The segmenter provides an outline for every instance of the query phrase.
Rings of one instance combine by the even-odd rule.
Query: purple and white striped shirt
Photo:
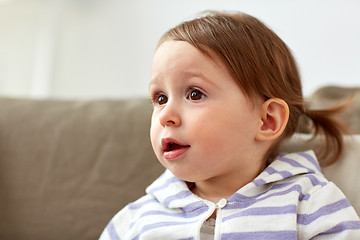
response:
[[[304,239],[337,239],[360,239],[360,222],[358,216],[341,191],[332,183],[326,180],[322,174],[313,151],[288,154],[282,154],[273,162],[255,179],[240,189],[228,199],[222,199],[216,204],[200,198],[192,193],[185,182],[177,178],[168,170],[146,189],[147,195],[128,205],[113,217],[100,237],[101,240],[116,239],[200,239],[200,230],[205,220],[217,210],[215,228],[214,239],[274,239],[281,240]]]

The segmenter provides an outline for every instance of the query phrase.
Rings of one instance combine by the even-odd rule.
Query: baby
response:
[[[360,239],[360,219],[341,191],[321,174],[317,158],[312,151],[285,154],[277,152],[279,144],[294,133],[299,127],[303,119],[310,119],[315,129],[315,135],[322,134],[325,139],[323,148],[324,154],[318,158],[321,165],[329,165],[337,160],[343,148],[341,127],[330,117],[337,109],[317,111],[305,109],[300,79],[294,58],[285,44],[276,34],[255,18],[242,13],[210,12],[204,16],[183,23],[168,31],[160,40],[153,59],[150,91],[153,107],[151,130],[151,142],[157,158],[167,170],[147,190],[147,195],[128,205],[111,220],[99,239],[287,239]]]

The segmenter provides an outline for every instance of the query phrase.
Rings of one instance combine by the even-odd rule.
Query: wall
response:
[[[338,1],[334,0],[233,0],[221,1],[215,0],[181,1],[159,0],[42,0],[0,0],[0,95],[20,97],[85,98],[119,98],[133,96],[147,96],[147,92],[152,55],[157,41],[166,30],[205,9],[231,9],[243,11],[261,19],[276,32],[291,48],[298,62],[303,79],[305,95],[309,95],[315,88],[326,85],[360,86],[360,17],[357,12],[360,7],[360,2],[355,0]]]

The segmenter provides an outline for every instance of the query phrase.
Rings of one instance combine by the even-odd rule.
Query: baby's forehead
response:
[[[194,69],[199,72],[209,70],[213,68],[223,68],[225,71],[226,67],[225,64],[215,54],[208,51],[203,51],[203,49],[199,49],[191,44],[185,41],[165,41],[157,50],[154,55],[152,63],[152,75],[156,75],[160,72],[181,70],[184,69],[191,71]]]
[[[174,66],[174,63],[181,64],[188,68],[191,68],[198,65],[203,64],[209,65],[209,67],[223,68],[224,70],[229,71],[228,64],[226,60],[219,52],[206,46],[197,46],[192,43],[187,41],[173,40],[169,39],[169,40],[163,42],[157,49],[154,55],[152,65],[152,70],[154,70],[154,67],[158,67],[159,65],[163,67],[170,68]]]

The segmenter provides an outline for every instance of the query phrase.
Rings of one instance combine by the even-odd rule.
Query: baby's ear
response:
[[[272,140],[276,139],[281,136],[285,129],[289,118],[289,108],[287,104],[284,100],[277,98],[271,98],[263,103],[260,110],[261,118],[261,125],[258,133],[256,136],[256,140],[261,141],[265,141]]]

